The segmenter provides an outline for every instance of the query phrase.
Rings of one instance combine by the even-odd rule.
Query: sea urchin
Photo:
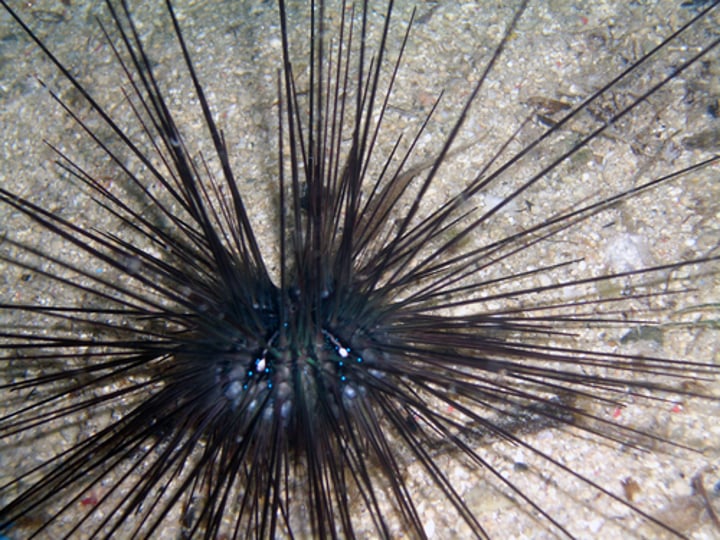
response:
[[[714,357],[662,353],[663,334],[688,327],[687,320],[659,327],[664,317],[696,302],[698,289],[716,289],[717,205],[717,156],[700,135],[711,132],[713,95],[712,77],[717,78],[718,10],[712,5],[681,9],[669,22],[635,38],[635,49],[617,54],[618,35],[611,27],[567,37],[567,50],[595,43],[613,69],[564,94],[542,95],[520,72],[499,83],[496,76],[524,57],[522,35],[548,15],[547,6],[428,5],[417,14],[404,6],[316,2],[291,9],[281,0],[274,16],[229,2],[218,8],[221,14],[245,13],[223,33],[231,37],[252,27],[278,38],[254,58],[238,60],[266,77],[237,90],[245,94],[258,83],[271,98],[261,115],[241,114],[245,131],[261,123],[263,151],[225,135],[204,80],[216,66],[195,61],[170,1],[160,19],[171,31],[158,38],[125,3],[108,0],[81,62],[98,66],[97,74],[70,67],[2,0],[5,9],[59,72],[59,81],[41,81],[94,156],[81,156],[74,141],[47,142],[61,174],[47,188],[56,204],[16,186],[18,174],[5,170],[0,199],[7,213],[1,259],[9,265],[3,301],[1,387],[6,401],[0,420],[5,468],[0,486],[2,531],[20,537],[204,537],[208,538],[533,536],[635,533],[683,536],[691,532],[668,511],[650,512],[638,497],[640,482],[629,475],[613,484],[597,478],[604,464],[582,456],[588,449],[607,448],[632,460],[644,452],[717,452],[717,431],[622,417],[623,411],[696,406],[716,410]],[[434,19],[453,23],[457,63],[418,64],[413,32],[427,33]],[[456,95],[416,85],[408,65],[451,74],[443,83]],[[239,174],[242,145],[261,166],[259,179]],[[706,208],[689,207],[676,182],[706,194]],[[90,81],[109,72],[114,95],[100,100]],[[180,82],[154,56],[169,48],[182,71]],[[648,238],[673,237],[688,249],[669,248],[664,260]],[[682,217],[664,217],[662,205],[674,196],[686,207]],[[614,178],[621,153],[633,156],[634,170]],[[698,512],[715,516],[700,480]],[[503,127],[487,130],[483,107],[490,107]],[[258,66],[275,49],[283,59],[275,69]],[[632,205],[642,207],[643,224],[633,223]],[[516,105],[501,105],[499,97],[516,92]],[[586,71],[590,51],[572,68]],[[492,508],[482,497],[511,501]],[[692,330],[713,331],[695,318]],[[593,251],[599,242],[610,252],[604,257]],[[546,62],[541,53],[526,62]],[[696,223],[689,232],[676,223]],[[174,110],[190,107],[190,118]]]

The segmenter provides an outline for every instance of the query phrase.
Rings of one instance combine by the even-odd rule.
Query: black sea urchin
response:
[[[34,43],[20,39],[16,20],[3,35],[6,76],[5,99],[47,86],[58,104],[51,131],[32,136],[37,98],[13,102],[19,134],[5,118],[3,181],[2,307],[2,532],[9,537],[406,537],[681,536],[717,534],[710,479],[718,450],[715,309],[718,191],[717,174],[718,8],[669,3],[655,8],[594,3],[556,13],[548,5],[423,5],[415,14],[408,6],[326,4],[253,8],[233,2],[207,7],[134,5],[108,1],[102,9],[81,6],[55,11],[26,10]],[[39,45],[54,66],[8,65]],[[34,170],[50,156],[59,173]],[[65,54],[60,34],[80,36]],[[42,83],[27,82],[36,70]]]

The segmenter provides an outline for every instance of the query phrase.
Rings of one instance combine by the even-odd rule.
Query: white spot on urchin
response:
[[[354,399],[357,395],[357,391],[352,385],[348,384],[343,389],[343,394],[345,398],[350,399]]]
[[[242,384],[236,380],[229,384],[225,392],[226,398],[232,401],[236,400],[239,397],[243,390]]]
[[[292,402],[290,401],[284,401],[280,407],[280,415],[283,420],[287,420],[290,416],[292,411]]]
[[[621,233],[609,240],[605,246],[605,261],[609,268],[614,272],[626,272],[640,269],[649,266],[651,258],[649,249],[645,238],[640,235],[628,233]]]

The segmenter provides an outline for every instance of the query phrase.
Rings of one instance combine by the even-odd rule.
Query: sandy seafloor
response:
[[[602,1],[573,3],[562,1],[532,2],[474,106],[457,140],[464,149],[442,172],[427,197],[429,209],[457,191],[533,111],[529,103],[556,101],[575,105],[692,14],[677,1],[661,2],[651,8],[634,3]],[[272,204],[277,157],[275,78],[281,52],[277,16],[272,2],[175,2],[200,78],[229,144],[231,160],[256,228],[272,270],[278,254],[272,243],[275,208]],[[620,191],[707,157],[719,147],[706,137],[700,148],[689,148],[688,136],[718,132],[720,121],[708,113],[720,96],[720,56],[714,51],[703,66],[671,84],[670,90],[631,114],[628,122],[608,130],[558,174],[526,192],[522,199],[506,208],[486,237],[504,234],[541,217]],[[692,400],[633,407],[632,400],[619,421],[698,448],[701,452],[640,452],[546,428],[525,436],[527,441],[620,496],[627,478],[639,485],[634,503],[661,517],[690,538],[720,538],[701,497],[691,488],[691,480],[701,473],[712,503],[720,456],[719,402]],[[52,101],[35,77],[43,80],[87,116],[87,106],[3,13],[0,17],[0,184],[78,222],[107,226],[109,222],[80,190],[59,177],[45,138],[112,182],[115,172]],[[718,253],[720,184],[718,165],[622,204],[497,268],[499,272],[518,272],[545,263],[580,257],[582,261],[568,269],[568,279]],[[383,150],[403,130],[412,135],[441,89],[446,94],[411,163],[424,164],[450,129],[515,8],[512,2],[418,2],[416,20],[379,144]],[[580,538],[663,538],[663,533],[638,520],[625,507],[607,502],[585,484],[555,475],[548,463],[494,441],[476,441],[477,451]],[[588,330],[577,338],[604,351],[685,358],[711,363],[720,360],[717,331],[708,323],[681,330],[671,323],[718,320],[720,295],[717,267],[705,266],[709,271],[692,282],[697,291],[672,299],[647,301],[660,310],[652,315],[666,323],[658,337],[628,343],[620,340],[630,328]],[[121,109],[123,83],[94,18],[106,12],[93,2],[17,3],[23,16],[102,103]],[[138,6],[138,25],[192,151],[210,151],[167,19],[154,1]],[[490,478],[461,464],[451,450],[435,457],[493,538],[549,538],[554,536],[518,510]],[[410,465],[407,478],[431,538],[465,538],[468,532],[428,483],[420,465]],[[76,296],[37,276],[29,280],[20,269],[3,267],[0,276],[0,302],[79,302]],[[0,484],[12,478],[16,465],[44,457],[82,437],[82,429],[74,423],[27,446],[0,447]],[[0,236],[35,243],[72,260],[81,253],[0,206]],[[656,72],[665,73],[712,36],[711,22],[658,60]],[[491,207],[523,178],[522,171],[475,197],[479,209]],[[388,43],[391,57],[396,55],[413,3],[398,4]],[[631,88],[614,94],[615,105],[647,87],[642,79]],[[22,314],[0,311],[0,325],[22,320]],[[533,121],[519,140],[527,141],[544,128]],[[296,71],[303,68],[303,50],[295,33]],[[372,522],[358,528],[361,537],[373,538]],[[703,384],[702,391],[718,394],[717,382]],[[1,244],[2,254],[20,258],[17,251]],[[612,407],[595,411],[614,422]],[[305,15],[294,15],[292,28],[301,28]],[[172,527],[157,537],[179,538]],[[376,28],[382,17],[376,14],[370,21]],[[681,310],[715,303],[709,309]],[[92,419],[82,418],[81,425],[94,426]],[[395,527],[397,538],[410,537]],[[22,539],[21,529],[8,536]],[[720,15],[714,14],[715,36]]]

